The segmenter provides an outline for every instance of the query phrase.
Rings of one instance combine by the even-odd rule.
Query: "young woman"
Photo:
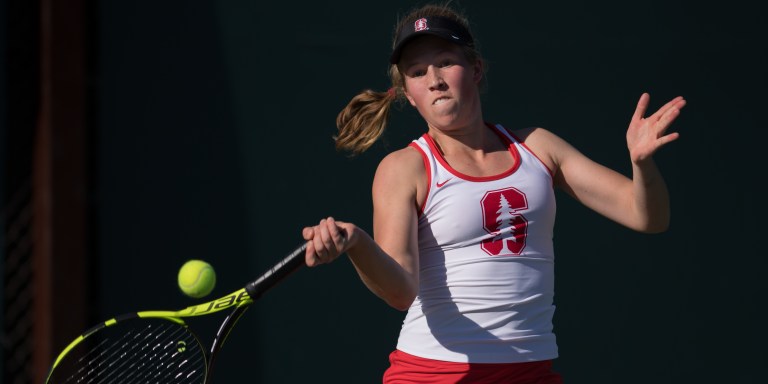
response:
[[[683,97],[677,97],[649,116],[645,116],[650,96],[642,93],[626,134],[632,169],[631,179],[591,160],[555,134],[539,127],[512,131],[483,119],[479,90],[485,69],[466,19],[446,5],[428,5],[412,11],[397,25],[391,58],[392,88],[386,92],[366,91],[355,97],[338,116],[337,148],[357,153],[364,151],[382,134],[391,102],[402,96],[419,112],[426,124],[426,133],[406,147],[387,155],[377,168],[372,188],[374,208],[373,237],[352,223],[327,218],[302,231],[307,243],[306,262],[310,267],[329,262],[346,252],[366,286],[391,306],[407,312],[395,350],[390,356],[391,367],[384,374],[384,383],[562,383],[560,376],[551,369],[551,360],[557,357],[557,347],[552,328],[554,285],[553,231],[555,215],[555,188],[561,188],[589,208],[633,230],[651,233],[665,231],[669,221],[668,191],[652,157],[659,148],[679,137],[666,131],[685,105]]]

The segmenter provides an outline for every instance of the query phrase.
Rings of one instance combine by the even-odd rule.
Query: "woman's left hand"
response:
[[[644,117],[650,98],[649,93],[643,93],[640,98],[626,134],[627,143],[630,154],[630,158],[633,163],[639,163],[651,158],[656,151],[664,145],[673,141],[680,137],[678,132],[667,133],[667,130],[672,123],[679,115],[681,109],[685,106],[686,102],[682,96],[678,96],[670,101],[649,117]]]

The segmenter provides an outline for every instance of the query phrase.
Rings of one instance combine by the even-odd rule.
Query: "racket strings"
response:
[[[58,384],[100,384],[104,383],[129,384],[140,383],[144,384],[155,383],[171,384],[180,383],[204,383],[206,368],[205,353],[196,337],[185,327],[168,321],[129,321],[130,326],[119,323],[111,327],[106,328],[89,337],[89,343],[83,343],[72,350],[61,362],[54,372],[51,383]]]

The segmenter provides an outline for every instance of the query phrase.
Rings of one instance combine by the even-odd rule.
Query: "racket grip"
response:
[[[277,263],[256,280],[247,284],[245,289],[252,300],[257,300],[267,291],[289,275],[305,265],[305,259],[304,255],[307,245],[304,243]]]

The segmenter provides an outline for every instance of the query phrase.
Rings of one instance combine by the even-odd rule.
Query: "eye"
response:
[[[453,65],[453,61],[450,59],[446,59],[440,62],[440,67],[447,67]]]
[[[416,77],[420,77],[426,75],[426,70],[422,69],[412,69],[407,76],[415,78]]]

